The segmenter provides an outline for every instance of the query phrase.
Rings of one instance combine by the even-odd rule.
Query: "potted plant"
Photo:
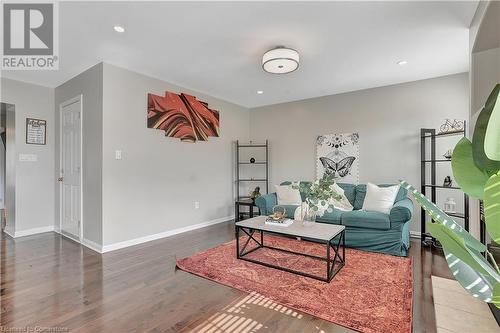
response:
[[[500,243],[500,97],[500,84],[497,84],[488,98],[477,120],[472,141],[466,138],[461,139],[454,149],[452,156],[452,169],[455,180],[465,193],[472,197],[483,200],[486,229],[494,242]],[[401,185],[406,187],[422,207],[432,218],[433,222],[428,223],[428,228],[430,232],[442,245],[446,260],[456,280],[473,296],[485,302],[492,303],[500,309],[500,270],[494,258],[485,245],[478,241],[450,217],[427,198],[406,182],[402,180]]]
[[[331,199],[341,200],[341,196],[336,192],[332,186],[335,182],[335,178],[334,174],[325,172],[321,178],[309,184],[307,183],[299,183],[298,185],[294,185],[293,188],[298,189],[305,197],[305,201],[301,207],[301,219],[306,223],[311,222],[315,222],[317,216],[323,216],[325,212],[332,212],[334,208],[331,203]]]

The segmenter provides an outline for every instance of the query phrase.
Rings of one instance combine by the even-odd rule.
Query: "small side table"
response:
[[[240,206],[245,206],[249,207],[249,218],[253,218],[254,216],[254,207],[257,207],[252,199],[243,199],[243,198],[235,201],[235,222],[237,222],[241,220],[242,214],[240,211]],[[260,214],[260,209],[259,211],[259,216]]]

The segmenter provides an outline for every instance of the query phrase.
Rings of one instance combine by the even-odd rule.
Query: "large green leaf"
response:
[[[491,160],[500,161],[500,94],[498,94],[490,116],[486,131],[485,136],[484,148],[486,156]]]
[[[426,197],[415,189],[415,188],[405,181],[401,181],[401,186],[407,189],[414,197],[417,202],[431,217],[435,221],[447,227],[464,240],[468,247],[472,248],[479,252],[483,252],[486,250],[486,246],[480,242],[471,235],[462,227],[457,223],[443,211],[433,203]]]
[[[498,282],[494,285],[492,299],[491,303],[492,303],[498,308],[500,308],[500,282]]]
[[[488,275],[481,274],[474,270],[457,257],[444,248],[445,257],[454,277],[460,284],[470,295],[479,299],[485,302],[492,302],[492,298],[494,301],[493,286],[499,283],[495,279]],[[454,300],[450,300],[451,303]]]
[[[483,198],[485,184],[488,179],[487,173],[479,169],[474,163],[472,149],[472,144],[468,139],[464,137],[458,143],[455,147],[453,152],[451,161],[453,173],[455,179],[464,192],[471,196],[479,199]]]
[[[494,160],[487,157],[485,150],[485,138],[491,116],[497,102],[500,91],[500,84],[497,84],[488,98],[483,109],[482,109],[476,122],[475,128],[474,130],[472,143],[473,149],[473,155],[474,161],[478,168],[487,172],[490,174],[497,172],[500,168],[500,161]],[[487,146],[489,151],[495,146],[490,142],[493,140],[498,139],[498,133],[492,133],[489,137]],[[499,125],[493,125],[492,130],[493,130]]]
[[[430,233],[440,242],[444,249],[450,253],[454,255],[479,273],[488,274],[487,270],[483,266],[483,265],[474,258],[469,251],[465,245],[465,241],[448,228],[440,223],[428,223],[427,227]]]
[[[484,208],[485,220],[486,226],[488,233],[495,242],[500,243],[500,172],[490,177],[485,186],[484,203]]]

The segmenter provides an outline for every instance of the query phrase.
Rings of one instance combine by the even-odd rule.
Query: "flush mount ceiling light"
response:
[[[408,62],[405,60],[400,60],[402,61],[398,61],[397,64],[401,66],[406,65]]]
[[[257,93],[258,94],[263,94],[263,91],[262,90],[258,90]]]
[[[113,27],[115,31],[119,33],[123,33],[125,30],[125,28],[124,27],[119,25],[116,25]]]
[[[270,73],[277,74],[283,74],[292,72],[296,70],[299,66],[299,55],[297,51],[289,48],[281,47],[276,48],[268,51],[263,55],[262,62],[262,66],[265,71]]]

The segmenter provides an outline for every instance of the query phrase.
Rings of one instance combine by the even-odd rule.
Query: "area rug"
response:
[[[241,260],[236,259],[235,240],[177,261],[177,265],[180,269],[236,289],[250,293],[258,293],[280,304],[357,331],[369,333],[400,332],[412,332],[412,259],[350,249],[346,248],[346,264],[330,283],[324,282]],[[270,249],[262,248],[251,253],[252,258],[315,274],[326,272],[324,262]],[[280,237],[266,236],[265,244],[302,253],[325,256],[324,245]]]

